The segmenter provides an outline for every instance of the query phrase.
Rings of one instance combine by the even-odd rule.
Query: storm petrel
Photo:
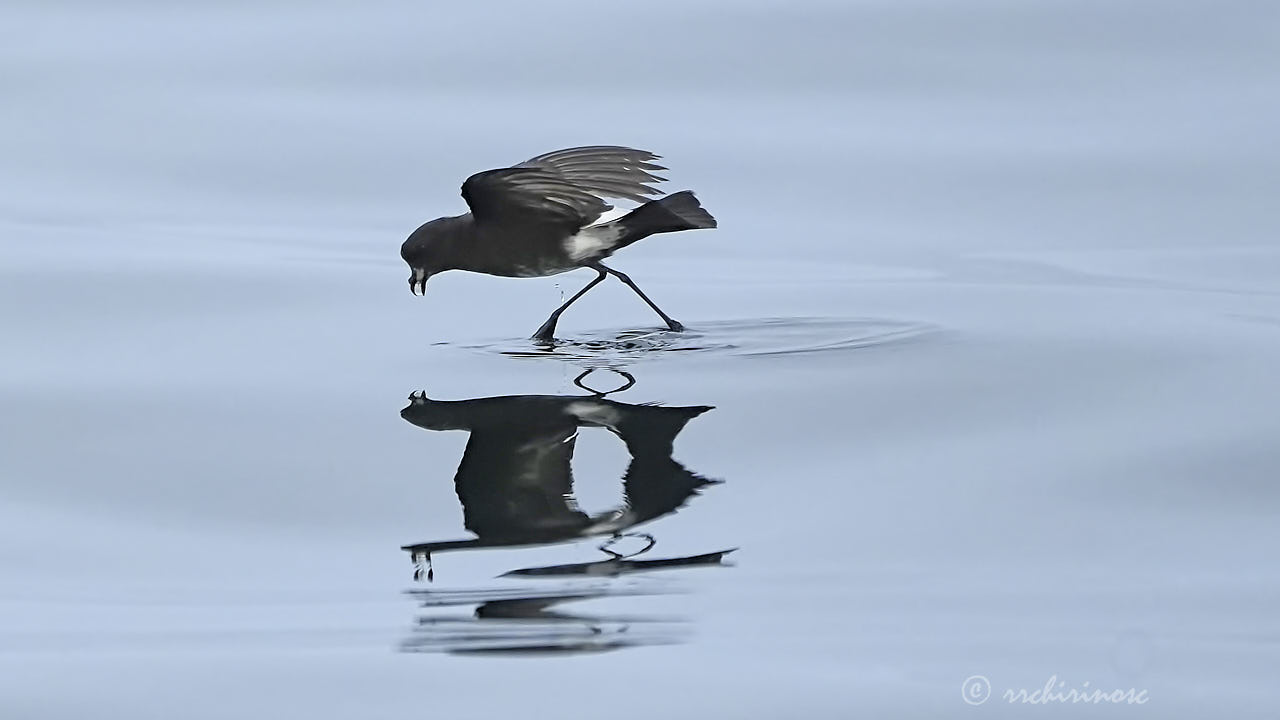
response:
[[[532,336],[539,341],[551,341],[559,318],[563,311],[609,275],[616,276],[652,308],[673,332],[684,327],[665,313],[624,274],[601,263],[614,252],[652,234],[716,227],[716,221],[699,203],[691,191],[682,191],[657,199],[648,199],[664,193],[653,185],[666,179],[651,173],[667,169],[652,162],[660,158],[650,152],[617,146],[587,146],[549,152],[511,167],[480,172],[466,179],[460,191],[472,212],[463,215],[436,219],[417,228],[402,245],[401,255],[412,271],[408,281],[413,294],[424,294],[429,276],[452,269],[511,277],[542,277],[588,267],[599,275],[555,310]],[[602,214],[611,209],[605,198],[625,199],[643,204],[616,220],[598,223]]]

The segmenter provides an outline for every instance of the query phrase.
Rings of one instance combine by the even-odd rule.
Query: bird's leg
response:
[[[628,276],[622,273],[597,262],[590,266],[598,270],[615,276],[630,288],[661,317],[671,331],[679,332],[685,329],[683,325],[669,316],[658,307],[655,303],[644,294]]]
[[[533,335],[532,339],[544,342],[552,341],[557,322],[564,310],[595,286],[604,280],[606,276],[606,269],[594,268],[599,274],[583,288],[555,310]]]

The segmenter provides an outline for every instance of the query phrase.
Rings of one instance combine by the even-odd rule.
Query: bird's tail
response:
[[[695,229],[714,228],[718,225],[715,218],[704,209],[691,191],[686,190],[658,199],[647,202],[613,223],[623,230],[619,247],[627,245],[653,234]]]
[[[714,408],[709,406],[674,407],[645,404],[628,408],[629,412],[624,414],[615,431],[635,457],[650,455],[671,455],[675,438],[690,420]]]

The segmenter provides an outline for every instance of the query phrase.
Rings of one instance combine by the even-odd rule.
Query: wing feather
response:
[[[604,199],[617,198],[641,203],[665,193],[652,185],[666,180],[652,172],[667,169],[653,162],[660,157],[650,152],[619,146],[585,146],[560,150],[537,156],[510,168],[486,171],[473,175],[463,184],[462,193],[478,223],[539,222],[561,225],[574,230],[590,224],[612,207]]]

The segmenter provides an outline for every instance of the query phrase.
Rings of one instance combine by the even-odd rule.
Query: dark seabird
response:
[[[651,173],[667,169],[652,162],[660,157],[646,151],[617,146],[590,146],[554,151],[510,167],[476,173],[463,182],[461,193],[472,212],[458,216],[439,218],[418,227],[402,245],[401,254],[412,271],[409,281],[411,292],[424,294],[429,276],[448,270],[462,270],[509,277],[542,277],[586,267],[596,270],[599,275],[554,311],[533,336],[536,340],[551,341],[561,312],[611,273],[634,291],[664,320],[670,330],[679,331],[684,327],[661,310],[627,275],[601,264],[617,250],[653,234],[716,227],[716,222],[689,190],[650,200],[663,192],[652,185],[666,179]],[[619,219],[596,224],[602,214],[611,209],[605,197],[644,203]]]
[[[456,493],[462,505],[465,528],[477,536],[473,539],[414,544],[402,548],[415,555],[450,550],[558,543],[597,535],[618,535],[635,526],[676,511],[706,486],[718,483],[692,472],[672,457],[675,438],[690,420],[712,409],[708,406],[674,407],[616,402],[599,397],[524,395],[449,401],[430,400],[424,393],[414,393],[400,415],[414,425],[433,431],[464,430],[470,434],[454,478]],[[580,427],[604,427],[623,441],[631,460],[622,479],[625,502],[621,507],[591,516],[577,507],[571,463]]]

